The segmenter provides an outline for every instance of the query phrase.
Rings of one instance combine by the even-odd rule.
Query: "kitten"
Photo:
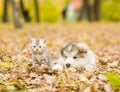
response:
[[[32,53],[32,59],[33,57],[34,64],[41,65],[46,65],[50,66],[51,60],[51,55],[46,48],[46,46],[45,39],[39,39],[31,38],[31,42],[30,45]]]

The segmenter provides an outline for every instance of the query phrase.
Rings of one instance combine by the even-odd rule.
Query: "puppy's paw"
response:
[[[95,67],[93,65],[89,64],[88,64],[84,66],[84,69],[89,72],[94,72],[95,71]]]
[[[59,64],[57,64],[53,66],[52,69],[52,70],[57,71],[63,71],[63,66]]]

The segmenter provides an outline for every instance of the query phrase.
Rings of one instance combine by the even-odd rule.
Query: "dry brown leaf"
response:
[[[115,92],[109,83],[108,83],[104,85],[104,90],[107,92]]]
[[[52,84],[55,80],[56,77],[54,76],[52,76],[45,74],[43,76],[44,80],[45,79],[48,84]]]
[[[94,87],[92,86],[88,87],[82,92],[95,92],[94,89]]]
[[[99,73],[98,78],[100,81],[104,81],[105,82],[109,80],[104,76],[105,75],[100,74]]]

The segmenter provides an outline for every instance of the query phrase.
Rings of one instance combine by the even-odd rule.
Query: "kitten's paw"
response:
[[[63,71],[63,66],[59,64],[57,64],[53,66],[52,69],[52,70],[57,71]]]
[[[48,68],[48,65],[42,64],[41,63],[41,68],[46,69]]]

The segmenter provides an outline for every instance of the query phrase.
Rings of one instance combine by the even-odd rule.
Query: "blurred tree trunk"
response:
[[[28,22],[32,19],[31,18],[29,14],[29,11],[25,9],[24,5],[23,0],[20,0],[20,5],[21,11],[23,15],[25,21]]]
[[[39,14],[39,7],[38,3],[39,5],[38,0],[34,0],[35,10],[36,18],[36,22],[39,22],[40,21]]]
[[[95,18],[96,21],[100,19],[100,10],[101,0],[95,0],[94,6]]]
[[[87,15],[89,21],[96,21],[100,19],[100,7],[101,3],[100,5],[101,1],[102,0],[95,0],[94,3],[95,4],[90,4],[90,0],[84,0],[84,6],[83,11],[86,11]]]
[[[19,8],[16,2],[14,1],[16,0],[10,0],[10,4],[11,2],[13,12],[14,24],[16,28],[21,28],[22,26],[20,22],[20,15]]]
[[[86,10],[89,22],[90,21],[94,20],[93,19],[93,12],[92,7],[89,2],[89,0],[84,0],[84,9]]]
[[[4,2],[3,11],[3,22],[8,22],[8,0],[4,0],[3,4]]]

